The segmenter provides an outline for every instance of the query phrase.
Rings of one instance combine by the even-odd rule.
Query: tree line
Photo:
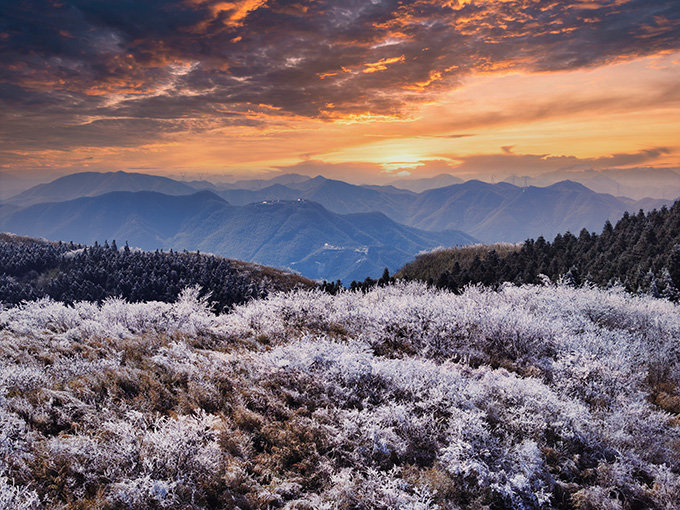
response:
[[[216,311],[222,311],[253,298],[265,296],[272,289],[286,290],[297,285],[310,286],[312,282],[271,269],[205,254],[158,250],[151,252],[133,250],[126,244],[120,250],[115,242],[87,246],[71,243],[52,243],[2,234],[0,238],[0,302],[11,305],[25,301],[48,297],[70,304],[77,301],[100,302],[109,297],[122,297],[131,302],[156,301],[173,302],[184,288],[199,285],[202,295],[208,295]]]
[[[530,239],[517,246],[495,245],[447,250],[422,255],[399,271],[397,276],[409,280],[422,280],[438,287],[458,292],[469,284],[497,285],[504,282],[537,284],[549,279],[575,285],[588,282],[603,287],[621,285],[631,292],[648,294],[677,301],[680,296],[680,204],[676,203],[670,208],[664,207],[646,214],[641,210],[636,214],[625,213],[615,226],[607,220],[600,235],[583,229],[577,236],[569,232],[557,235],[551,243],[542,237]],[[436,272],[432,272],[433,267],[439,268]]]

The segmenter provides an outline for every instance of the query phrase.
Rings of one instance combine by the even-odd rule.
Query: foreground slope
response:
[[[0,312],[0,445],[0,499],[12,508],[215,508],[608,509],[675,509],[680,498],[679,357],[680,316],[677,306],[662,300],[629,296],[623,292],[561,287],[505,287],[498,292],[471,288],[457,295],[412,284],[377,288],[365,294],[300,292],[252,302],[220,317],[210,314],[195,292],[187,292],[175,303],[127,304],[114,298],[99,306],[82,302],[71,307],[43,300]]]
[[[379,213],[344,215],[335,214],[316,203],[301,200],[251,204],[234,207],[210,191],[203,191],[192,195],[174,196],[151,192],[120,192],[56,203],[39,204],[0,215],[0,229],[23,235],[83,243],[116,239],[121,244],[128,240],[129,245],[151,250],[156,248],[198,250],[241,260],[273,266],[295,268],[310,278],[341,279],[363,279],[368,275],[379,276],[387,265],[391,271],[396,270],[419,252],[442,245],[448,246],[466,244],[475,241],[471,237],[457,231],[427,232],[400,225]],[[325,252],[333,249],[333,261]],[[310,256],[317,257],[313,262],[308,262]],[[380,253],[381,257],[373,257],[373,252]]]

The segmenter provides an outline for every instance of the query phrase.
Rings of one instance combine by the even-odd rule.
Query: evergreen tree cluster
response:
[[[395,282],[395,278],[392,276],[390,276],[389,269],[386,267],[383,272],[382,276],[378,280],[374,279],[369,276],[362,281],[352,281],[349,288],[351,291],[355,291],[360,290],[364,293],[369,291],[376,286],[383,287],[387,285],[391,284]],[[340,284],[339,280],[336,285]]]
[[[362,281],[353,280],[349,286],[349,291],[360,291],[365,293],[377,286],[382,287],[395,283],[396,278],[390,275],[389,270],[386,266],[382,275],[378,280],[368,276]],[[334,282],[329,282],[325,280],[320,283],[318,289],[331,295],[336,295],[346,288],[344,286],[340,278]]]
[[[625,213],[614,227],[608,220],[601,234],[590,233],[585,228],[576,236],[569,232],[556,236],[552,243],[541,237],[527,240],[518,248],[500,253],[492,246],[478,251],[472,259],[465,249],[448,250],[419,257],[400,271],[397,276],[410,280],[422,280],[453,291],[459,291],[469,284],[497,285],[503,282],[540,284],[547,278],[554,282],[561,280],[567,284],[579,285],[588,282],[604,287],[622,284],[629,292],[642,293],[677,301],[680,297],[680,203],[676,202],[670,209],[664,207],[646,214],[641,210],[636,214]],[[431,271],[433,265],[446,268],[433,275]]]
[[[132,250],[126,245],[120,250],[114,241],[110,244],[86,246],[69,243],[52,243],[14,236],[0,235],[0,302],[11,305],[48,296],[56,300],[71,304],[77,301],[89,301],[100,302],[109,297],[122,297],[131,302],[153,301],[174,302],[183,289],[198,285],[201,289],[201,295],[208,295],[217,312],[257,297],[262,297],[272,290],[287,290],[298,285],[308,287],[313,283],[300,277],[268,268],[198,253],[165,251],[145,252]]]

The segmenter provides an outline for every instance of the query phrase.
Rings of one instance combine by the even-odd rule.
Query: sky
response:
[[[23,175],[123,170],[190,178],[230,179],[269,176],[291,172],[378,183],[405,177],[426,177],[446,172],[464,177],[499,178],[509,175],[535,175],[560,169],[661,168],[680,169],[680,2],[674,0],[533,1],[529,0],[320,0],[316,1],[220,0],[25,0],[0,4],[0,171]]]

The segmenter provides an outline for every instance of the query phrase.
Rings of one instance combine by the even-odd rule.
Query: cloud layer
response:
[[[3,3],[0,15],[0,93],[4,141],[27,148],[67,149],[71,146],[126,146],[138,144],[169,132],[200,131],[222,126],[267,124],[273,116],[331,119],[360,119],[372,116],[406,117],[412,108],[455,86],[470,73],[507,71],[543,72],[582,69],[680,48],[680,3],[675,0],[604,0],[575,3],[570,1],[532,2],[523,1],[337,0],[318,1],[214,0],[117,0],[32,0]]]

